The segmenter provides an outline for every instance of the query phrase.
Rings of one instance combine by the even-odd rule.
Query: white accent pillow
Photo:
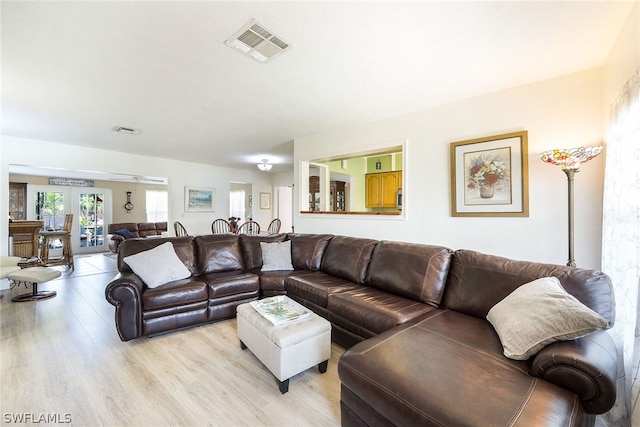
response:
[[[549,344],[556,341],[577,339],[607,326],[607,321],[601,316],[583,304],[565,290],[556,277],[545,277],[530,282],[519,287],[501,301],[492,307],[487,316],[487,320],[492,324],[502,343],[505,357],[517,360],[525,360],[532,356]]]
[[[124,258],[123,261],[128,264],[135,274],[139,276],[149,288],[154,288],[172,281],[187,278],[191,276],[190,272],[177,255],[171,242],[166,242],[152,249],[135,254]]]
[[[262,271],[294,270],[291,258],[291,241],[288,240],[283,242],[276,242],[270,243],[264,242],[260,242],[263,264],[261,270]]]

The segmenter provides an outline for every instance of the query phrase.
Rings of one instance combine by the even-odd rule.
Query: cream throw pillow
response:
[[[187,278],[191,276],[190,272],[177,255],[171,242],[166,242],[152,249],[135,254],[124,258],[123,261],[128,264],[135,274],[139,276],[149,288],[154,288],[172,281]]]
[[[289,240],[282,242],[276,242],[272,243],[260,242],[263,264],[261,270],[262,271],[295,270],[292,264],[291,251],[291,241]]]
[[[550,343],[561,340],[570,340],[582,337],[596,330],[607,327],[607,321],[601,316],[581,303],[573,296],[564,290],[557,278],[553,277],[545,277],[522,285],[490,309],[486,319],[493,325],[502,343],[505,357],[517,360],[525,360],[532,356]]]

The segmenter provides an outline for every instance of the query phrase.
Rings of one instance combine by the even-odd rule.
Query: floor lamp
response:
[[[574,256],[574,227],[573,223],[574,215],[573,209],[574,205],[573,182],[575,173],[579,171],[580,165],[596,157],[602,150],[603,146],[593,146],[591,147],[585,147],[566,149],[557,149],[545,151],[541,155],[542,161],[558,166],[561,166],[563,171],[567,175],[568,183],[568,242],[569,258],[566,266],[576,267]]]

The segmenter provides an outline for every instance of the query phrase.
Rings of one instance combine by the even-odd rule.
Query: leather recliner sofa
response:
[[[272,236],[218,235],[177,238],[131,239],[121,245],[118,257],[119,274],[106,287],[106,297],[116,308],[116,327],[123,341],[235,316],[235,306],[265,296],[286,294],[332,322],[332,339],[349,349],[339,359],[338,370],[341,381],[341,414],[343,426],[380,425],[436,425],[593,426],[596,415],[610,410],[615,400],[617,366],[615,345],[606,331],[600,330],[579,339],[552,343],[527,360],[512,360],[505,357],[499,337],[485,317],[490,308],[521,285],[541,277],[556,276],[566,290],[613,325],[614,301],[610,279],[602,272],[509,259],[466,250],[454,251],[444,247],[330,235],[281,234]],[[171,240],[179,257],[192,273],[192,277],[149,290],[123,261],[124,257],[156,246]],[[275,242],[290,239],[293,271],[262,271],[260,241]]]
[[[111,252],[117,253],[119,245],[127,238],[121,234],[115,233],[121,230],[126,230],[131,234],[131,238],[136,238],[154,236],[158,236],[167,231],[168,224],[165,220],[164,222],[125,223],[113,223],[108,225],[108,246]]]

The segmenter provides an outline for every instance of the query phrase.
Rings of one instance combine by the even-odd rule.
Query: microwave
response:
[[[402,210],[402,189],[398,189],[397,191],[396,198],[396,207],[398,210]]]

